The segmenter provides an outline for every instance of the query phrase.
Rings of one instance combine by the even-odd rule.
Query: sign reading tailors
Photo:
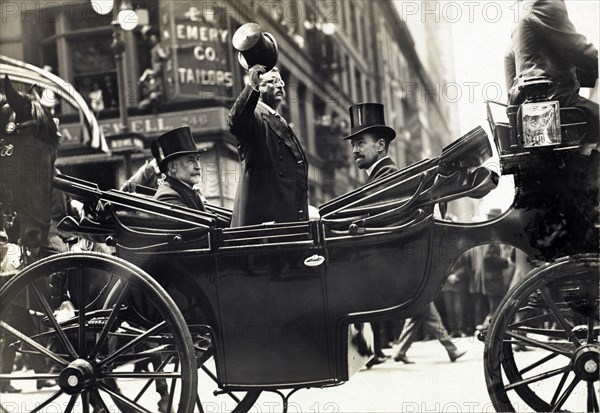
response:
[[[234,90],[234,79],[232,68],[231,34],[228,28],[225,6],[217,2],[207,2],[183,0],[161,2],[161,33],[163,45],[169,50],[169,59],[166,63],[165,72],[166,89],[169,99],[183,98],[206,99],[232,99]]]

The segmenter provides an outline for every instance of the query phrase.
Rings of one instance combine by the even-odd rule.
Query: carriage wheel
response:
[[[485,376],[489,394],[497,411],[523,411],[525,404],[536,411],[576,411],[599,412],[600,349],[598,339],[600,330],[599,321],[599,257],[588,255],[575,258],[565,258],[533,270],[523,282],[510,291],[498,308],[488,331],[484,353]]]
[[[211,325],[216,321],[210,320],[203,308],[203,301],[207,299],[202,296],[193,280],[186,276],[182,276],[171,268],[155,268],[152,273],[164,289],[176,303],[187,324],[191,334],[196,356],[196,364],[198,368],[198,385],[195,397],[195,412],[213,411],[239,413],[246,412],[253,406],[260,395],[261,390],[241,391],[224,391],[219,385],[215,360]],[[143,296],[137,296],[130,302],[132,311],[151,319],[159,317],[149,305],[147,298]],[[108,295],[105,306],[112,308],[116,299],[120,295],[121,284],[117,283]],[[156,365],[156,362],[150,362],[149,365]],[[159,272],[154,274],[154,270]]]
[[[9,350],[27,358],[38,367],[35,373],[30,370],[0,374],[0,381],[21,389],[22,393],[5,393],[0,400],[0,411],[44,411],[51,408],[55,411],[93,413],[162,411],[158,394],[147,391],[159,378],[165,381],[172,412],[185,413],[193,411],[197,378],[194,349],[190,333],[181,314],[173,301],[160,285],[141,269],[123,260],[102,254],[86,253],[63,253],[39,261],[23,270],[0,290],[0,335]],[[47,292],[50,278],[58,274],[68,274],[68,292],[75,308],[75,313],[64,319],[53,311],[56,304],[49,299]],[[130,300],[143,295],[157,316],[153,321],[131,312]],[[122,286],[112,308],[102,308],[103,299],[116,283]],[[150,371],[135,369],[136,363],[148,360],[157,361],[157,368]],[[39,380],[54,380],[56,385],[36,391]]]

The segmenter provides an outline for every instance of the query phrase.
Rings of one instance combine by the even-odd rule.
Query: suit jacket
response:
[[[543,76],[549,77],[554,83],[550,91],[549,98],[559,100],[563,106],[573,105],[573,100],[577,97],[580,85],[577,76],[576,70],[580,69],[598,77],[598,50],[581,35],[577,33],[575,28],[569,19],[566,7],[563,0],[537,0],[523,12],[511,35],[511,45],[505,57],[505,73],[510,105],[522,103],[525,97],[518,90],[520,78]]]
[[[159,186],[154,196],[155,199],[175,205],[203,211],[205,211],[204,205],[198,193],[180,181],[171,177],[167,177],[164,183]]]
[[[232,227],[251,225],[269,221],[282,222],[304,221],[308,219],[308,166],[306,156],[295,134],[283,119],[270,112],[266,107],[258,104],[260,94],[247,85],[237,99],[230,111],[228,118],[228,126],[231,133],[236,137],[239,157],[241,162],[241,176],[238,185],[231,223]]]
[[[385,158],[375,166],[368,178],[366,182],[367,184],[375,180],[391,174],[394,172],[401,170],[399,168],[391,158]]]

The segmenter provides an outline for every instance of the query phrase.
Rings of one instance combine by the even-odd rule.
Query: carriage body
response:
[[[434,217],[434,204],[466,196],[480,197],[496,186],[498,176],[479,165],[490,153],[489,141],[483,131],[477,129],[449,147],[440,158],[420,162],[382,180],[358,189],[321,206],[322,220],[284,224],[269,224],[238,228],[220,227],[228,220],[217,214],[182,211],[172,220],[175,208],[141,196],[111,191],[106,193],[77,182],[63,181],[59,186],[80,195],[95,197],[110,204],[103,226],[111,228],[117,255],[150,273],[177,303],[188,325],[208,324],[213,338],[219,383],[224,389],[281,388],[335,385],[346,381],[368,361],[370,354],[361,353],[353,324],[372,320],[410,317],[435,298],[452,266],[461,255],[475,246],[495,242],[508,244],[541,261],[550,261],[563,256],[597,251],[598,239],[593,229],[594,217],[580,212],[594,203],[594,193],[585,193],[587,203],[582,201],[581,186],[573,185],[593,168],[583,164],[574,150],[553,150],[525,157],[529,163],[520,169],[515,204],[499,218],[476,224],[451,223]],[[560,163],[574,166],[566,168],[552,167]]]
[[[515,125],[490,123],[499,152],[502,174],[514,174],[516,191],[513,205],[498,218],[475,224],[453,223],[434,216],[434,206],[465,197],[481,198],[496,186],[499,176],[483,164],[492,154],[490,141],[480,127],[445,148],[440,157],[422,161],[320,206],[320,220],[229,228],[229,212],[213,206],[205,213],[166,204],[141,195],[99,190],[94,184],[63,176],[54,179],[55,186],[89,203],[93,220],[65,220],[60,229],[114,245],[118,258],[100,254],[60,254],[29,266],[0,290],[1,333],[18,338],[11,345],[21,351],[45,356],[62,366],[60,375],[37,375],[32,378],[57,378],[62,391],[95,407],[103,403],[99,390],[108,394],[120,410],[131,411],[138,401],[122,398],[115,383],[121,378],[148,378],[149,382],[166,378],[179,382],[167,401],[178,403],[177,412],[193,411],[198,383],[194,368],[214,356],[217,386],[226,391],[248,391],[240,406],[247,409],[257,398],[256,390],[329,386],[345,382],[370,359],[363,336],[356,323],[410,317],[435,298],[456,259],[475,246],[496,242],[512,245],[539,262],[548,262],[567,269],[566,282],[554,267],[541,267],[506,299],[486,345],[486,378],[496,408],[511,411],[512,405],[504,401],[507,386],[502,385],[498,365],[507,366],[510,380],[521,381],[510,346],[522,323],[507,316],[516,302],[519,309],[540,305],[539,295],[545,295],[546,310],[560,320],[565,307],[578,319],[585,315],[588,325],[574,330],[562,319],[567,345],[575,342],[570,368],[591,384],[587,393],[594,396],[598,378],[585,376],[591,362],[598,364],[598,187],[600,168],[597,154],[581,155],[576,139],[547,147],[524,147],[514,133]],[[79,304],[77,317],[58,322],[42,290],[46,277],[63,271],[77,281],[70,287],[78,298],[87,297],[91,305]],[[5,310],[21,305],[12,292],[25,291],[38,299],[45,326],[29,336],[19,331]],[[157,360],[162,361],[155,375],[119,370],[139,362]],[[554,410],[561,406],[538,401],[527,388],[518,394],[537,410]],[[87,292],[98,271],[107,271],[120,281],[109,280],[97,291]],[[55,332],[63,346],[61,353],[43,346],[48,332]],[[82,387],[68,383],[75,373],[85,379]],[[562,332],[539,330],[535,332],[564,339]],[[588,396],[588,410],[598,411],[597,400]],[[16,376],[0,375],[0,379],[11,380]],[[535,341],[517,336],[529,344]]]

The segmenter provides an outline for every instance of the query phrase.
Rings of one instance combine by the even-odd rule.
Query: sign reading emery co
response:
[[[227,108],[217,107],[218,108],[200,109],[168,113],[164,113],[159,115],[141,116],[129,117],[129,127],[131,132],[138,133],[147,138],[156,136],[172,129],[186,125],[189,126],[194,133],[204,133],[215,132],[226,130],[226,119],[228,112]],[[70,124],[61,124],[60,128],[62,136],[62,141],[61,145],[76,145],[81,144],[81,127],[79,123],[74,123]],[[110,136],[120,133],[120,118],[99,120],[98,122],[105,136]]]
[[[163,46],[169,51],[169,58],[166,63],[165,73],[168,98],[173,99],[180,97],[191,97],[195,99],[229,99],[233,98],[234,77],[231,66],[231,35],[228,29],[226,9],[215,3],[207,3],[194,0],[179,0],[161,3],[161,30]]]

